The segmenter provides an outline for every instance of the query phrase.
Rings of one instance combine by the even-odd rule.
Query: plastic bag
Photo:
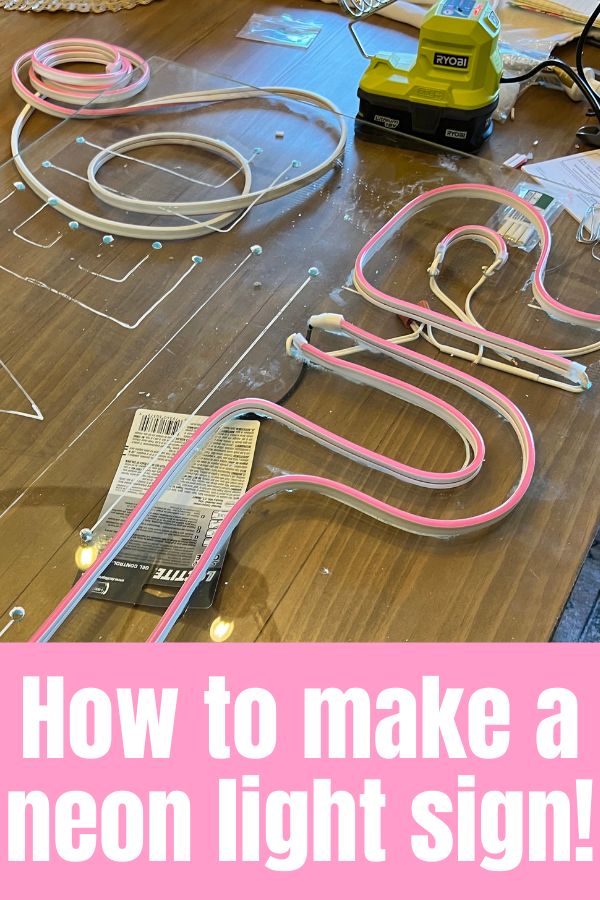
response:
[[[319,24],[295,19],[289,15],[271,16],[259,14],[253,14],[237,36],[243,38],[255,41],[297,47],[304,49],[309,48],[323,27]]]

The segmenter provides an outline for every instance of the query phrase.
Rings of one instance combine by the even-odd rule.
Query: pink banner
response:
[[[254,645],[145,645],[3,645],[0,656],[4,690],[0,750],[0,880],[5,896],[85,898],[196,896],[278,898],[404,896],[526,897],[532,889],[545,898],[595,895],[598,883],[598,789],[593,785],[600,766],[600,647],[590,645]]]

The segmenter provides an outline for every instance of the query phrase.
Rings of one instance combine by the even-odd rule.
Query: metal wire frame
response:
[[[339,0],[339,5],[347,12],[355,18],[363,18],[376,12],[391,4],[395,0]]]

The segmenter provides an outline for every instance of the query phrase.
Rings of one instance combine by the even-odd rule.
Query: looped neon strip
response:
[[[452,245],[467,240],[472,240],[486,245],[495,253],[495,262],[485,270],[487,275],[503,266],[508,261],[508,250],[503,237],[497,232],[487,226],[475,225],[463,225],[452,230],[439,242],[436,248],[434,260],[428,271],[430,275],[439,275],[439,268],[447,251]]]
[[[150,69],[148,63],[139,55],[128,49],[93,39],[77,38],[50,41],[21,55],[15,62],[12,69],[12,81],[14,89],[28,105],[60,118],[67,118],[73,115],[73,106],[88,107],[79,111],[78,115],[84,117],[105,116],[115,114],[115,110],[101,110],[89,108],[90,101],[103,105],[126,101],[140,93],[150,82]],[[106,73],[82,73],[60,69],[61,66],[81,62],[106,66]],[[27,66],[30,81],[35,90],[30,90],[22,80],[22,72]],[[71,105],[64,106],[48,102],[47,97]]]
[[[413,468],[355,444],[271,402],[255,399],[235,401],[220,409],[207,419],[169,462],[91,568],[84,574],[33,637],[34,641],[47,642],[87,594],[90,588],[135,532],[164,491],[187,467],[195,455],[223,424],[250,413],[279,422],[299,434],[344,457],[412,484],[433,488],[456,486],[472,479],[480,470],[485,452],[483,441],[476,428],[459,411],[432,395],[391,377],[333,357],[308,344],[301,335],[293,335],[287,349],[293,356],[357,383],[371,386],[432,412],[454,428],[470,450],[462,469],[447,473],[435,473]],[[311,318],[313,328],[339,333],[359,344],[461,388],[503,416],[513,428],[520,446],[522,461],[518,483],[509,497],[492,510],[464,519],[435,519],[411,513],[329,478],[299,474],[273,477],[255,485],[234,505],[217,530],[185,584],[179,591],[150,637],[149,642],[163,642],[188,604],[189,598],[214,559],[246,512],[259,500],[281,492],[304,490],[322,494],[392,526],[417,534],[446,538],[461,533],[476,531],[499,521],[515,508],[525,494],[532,479],[535,461],[534,442],[526,419],[512,401],[479,379],[350,325],[339,316],[326,315]]]
[[[393,235],[397,229],[408,223],[413,216],[442,199],[456,197],[488,200],[509,205],[523,214],[536,230],[540,239],[540,253],[533,275],[532,290],[535,298],[548,315],[562,321],[600,330],[600,314],[588,313],[565,305],[552,296],[544,287],[544,277],[551,246],[551,234],[547,223],[542,215],[526,201],[509,191],[484,184],[454,184],[442,186],[424,193],[407,204],[367,242],[357,257],[354,272],[354,286],[367,300],[383,308],[438,327],[456,336],[494,349],[498,347],[510,350],[515,357],[563,375],[573,382],[581,382],[584,371],[582,366],[570,362],[553,353],[466,323],[458,323],[451,317],[428,310],[411,302],[390,296],[370,283],[364,272],[365,266],[374,255]],[[479,225],[479,230],[483,233],[485,228]]]
[[[480,327],[484,327],[473,314],[473,299],[484,283],[504,265],[508,258],[506,245],[501,235],[484,226],[473,226],[467,225],[458,228],[448,234],[437,246],[434,259],[428,270],[430,291],[461,321]],[[466,296],[463,309],[440,288],[437,280],[445,254],[451,245],[468,239],[485,244],[495,253],[495,259],[491,265],[483,267],[482,275]],[[442,352],[516,376],[560,389],[567,392],[577,393],[590,387],[589,378],[581,376],[580,382],[576,385],[545,377],[540,374],[518,366],[513,356],[507,351],[494,350],[497,355],[509,361],[511,365],[484,356],[484,348],[481,344],[477,354],[440,343],[434,336],[432,326],[422,323],[419,327],[422,337]],[[564,349],[552,348],[550,352],[569,359],[590,354],[600,348],[600,340],[586,345]],[[411,323],[410,327],[415,333],[417,324]]]

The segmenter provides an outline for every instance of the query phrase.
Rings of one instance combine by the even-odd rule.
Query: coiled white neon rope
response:
[[[152,133],[125,139],[113,144],[96,155],[89,164],[87,172],[88,183],[93,194],[109,206],[133,212],[139,212],[153,215],[159,202],[163,214],[194,215],[204,215],[214,210],[214,201],[189,201],[185,202],[163,201],[155,201],[126,197],[99,183],[97,177],[99,170],[116,152],[137,150],[142,148],[172,144],[208,149],[237,164],[244,177],[244,184],[240,196],[233,199],[230,208],[222,211],[235,213],[246,205],[246,195],[249,193],[252,179],[251,169],[245,157],[224,142],[191,133],[169,132],[165,133]]]
[[[161,239],[187,238],[200,236],[229,221],[253,206],[286,196],[317,180],[342,156],[347,141],[347,129],[343,115],[333,103],[319,94],[297,88],[283,87],[246,88],[239,87],[181,93],[123,106],[118,105],[138,95],[148,84],[150,77],[149,65],[140,56],[124,48],[89,39],[63,39],[50,42],[22,55],[13,66],[12,83],[16,92],[27,104],[15,121],[11,137],[11,149],[15,164],[23,180],[44,202],[55,197],[54,209],[73,220],[99,231],[127,237],[148,239],[149,235]],[[254,100],[276,96],[310,105],[334,114],[339,127],[338,143],[332,153],[322,162],[307,171],[283,181],[276,180],[264,190],[252,190],[248,179],[247,162],[232,146],[205,137],[192,141],[197,145],[239,161],[244,167],[245,183],[241,194],[194,205],[200,215],[215,216],[212,221],[168,227],[153,227],[121,222],[87,212],[51,192],[31,171],[20,148],[20,139],[25,124],[35,108],[58,118],[94,119],[99,117],[133,115],[181,106],[194,106],[229,101]],[[100,186],[95,176],[100,167],[111,155],[111,150],[132,149],[154,143],[190,143],[190,136],[175,132],[155,134],[118,142],[97,155],[90,165],[93,192],[109,205],[157,216],[172,215],[173,204],[124,198]],[[97,63],[105,66],[105,73],[94,74],[65,71],[58,67],[67,63]],[[31,88],[25,82],[23,73],[27,70]]]

